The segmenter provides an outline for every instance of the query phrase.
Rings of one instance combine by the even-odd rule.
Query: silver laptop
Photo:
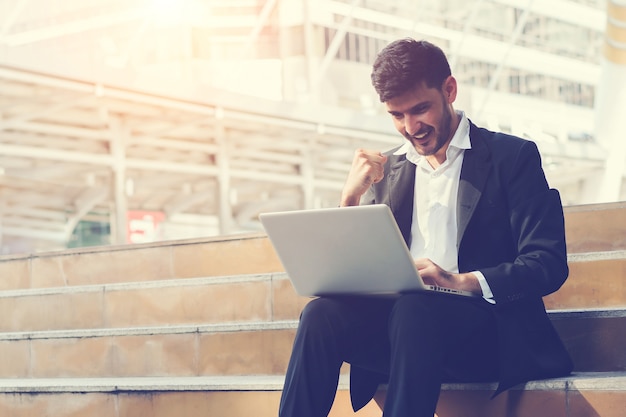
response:
[[[297,293],[303,296],[321,296],[345,294],[391,295],[406,292],[423,290],[470,296],[476,296],[472,293],[424,284],[415,266],[414,262],[388,205],[379,204],[350,207],[263,213],[259,217],[266,232]]]

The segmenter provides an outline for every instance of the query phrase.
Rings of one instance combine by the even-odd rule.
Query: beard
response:
[[[442,118],[436,129],[430,126],[431,131],[436,133],[435,142],[433,148],[427,148],[415,143],[415,138],[407,133],[405,133],[405,138],[414,145],[415,148],[420,155],[425,156],[434,155],[446,145],[451,138],[452,113],[446,105],[444,100],[442,103]]]

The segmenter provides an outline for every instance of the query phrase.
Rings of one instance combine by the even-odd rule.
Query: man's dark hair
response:
[[[385,102],[395,97],[400,96],[423,81],[428,88],[441,88],[444,82],[451,74],[449,63],[443,51],[432,43],[422,40],[418,41],[410,38],[406,38],[392,42],[380,51],[374,63],[371,78],[374,87],[379,96],[381,102]]]

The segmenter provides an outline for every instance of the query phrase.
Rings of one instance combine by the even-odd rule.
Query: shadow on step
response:
[[[441,397],[437,411],[437,417],[498,417],[502,416],[517,417],[557,416],[618,417],[618,406],[623,403],[623,397],[614,399],[613,404],[614,413],[608,413],[598,409],[592,403],[587,400],[586,395],[593,395],[595,400],[603,400],[597,397],[598,393],[582,393],[576,390],[571,391],[529,390],[513,389],[491,400],[492,391],[443,391]],[[602,402],[610,407],[607,401]]]
[[[563,378],[540,381],[533,381],[505,392],[493,399],[490,399],[495,389],[495,384],[447,384],[443,387],[437,409],[437,417],[535,417],[540,416],[563,417],[623,417],[624,392],[614,385],[609,388],[601,379],[584,379],[585,390],[576,389],[575,377],[571,379]],[[380,389],[375,399],[380,408],[384,407],[385,391]]]

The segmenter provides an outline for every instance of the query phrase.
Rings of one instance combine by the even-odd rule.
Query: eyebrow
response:
[[[418,112],[427,107],[431,105],[430,101],[425,101],[418,103],[404,112],[395,110],[388,110],[388,113],[392,115],[397,115],[405,113],[413,113]]]

